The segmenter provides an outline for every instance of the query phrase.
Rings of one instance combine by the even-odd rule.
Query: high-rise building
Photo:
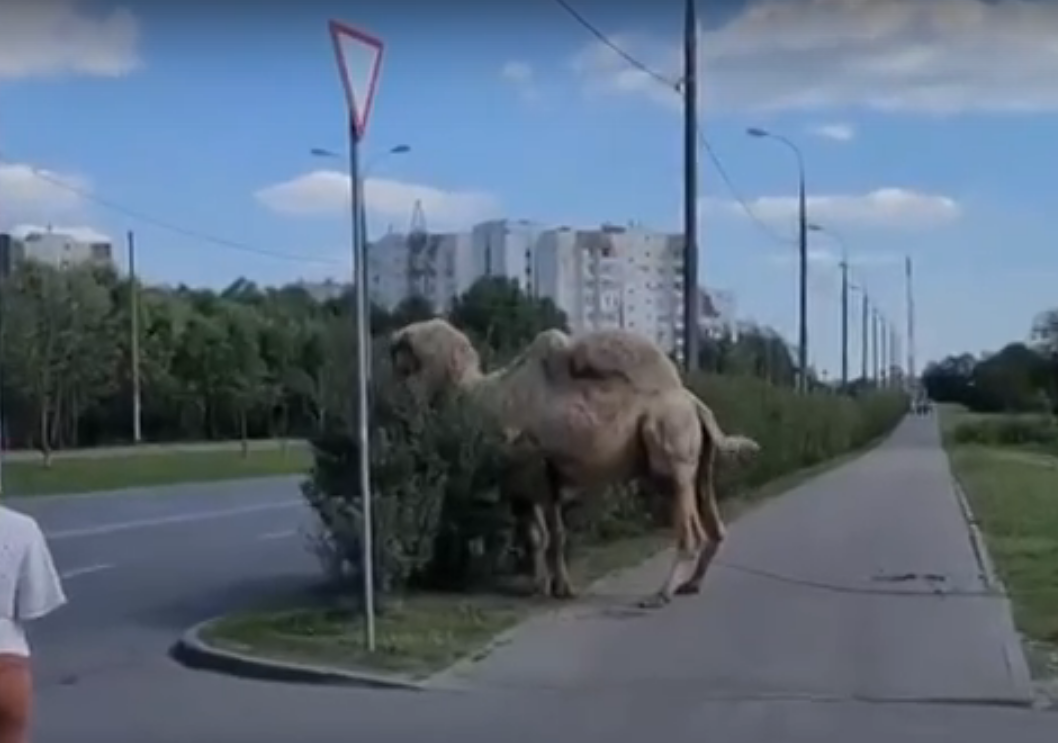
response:
[[[683,323],[683,262],[684,242],[683,235],[653,232],[634,225],[628,227],[605,225],[596,230],[578,230],[566,227],[544,232],[539,238],[536,253],[537,290],[540,295],[550,297],[568,316],[573,332],[609,328],[625,328],[647,335],[667,349],[677,351],[682,347]]]
[[[526,220],[510,220],[504,219],[484,222],[477,225],[471,230],[472,250],[472,263],[475,279],[482,276],[510,278],[516,280],[520,288],[528,294],[534,294],[534,278],[533,273],[535,249],[542,231],[541,226]]]
[[[31,260],[61,268],[82,264],[113,265],[112,245],[105,241],[79,239],[76,235],[58,231],[49,230],[35,230],[26,232],[20,236],[6,234],[0,235],[0,268],[7,272],[21,260]]]
[[[371,243],[368,249],[368,269],[369,295],[373,302],[387,309],[393,309],[403,300],[415,294],[427,299],[439,310],[447,308],[453,299],[466,290],[480,275],[474,270],[472,250],[472,236],[468,233],[427,233],[410,242],[407,234],[392,232]]]
[[[369,245],[368,271],[371,299],[389,310],[414,293],[426,298],[441,312],[482,276],[513,278],[528,295],[551,298],[566,314],[573,332],[610,328],[626,328],[646,335],[673,352],[683,348],[683,264],[684,240],[681,234],[652,232],[637,225],[626,226],[604,225],[597,229],[547,228],[525,220],[496,220],[480,223],[465,233],[448,233],[388,234]],[[721,293],[715,297],[702,293],[699,325],[707,332],[719,332],[733,323],[733,296]]]

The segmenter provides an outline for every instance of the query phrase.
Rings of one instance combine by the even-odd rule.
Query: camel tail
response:
[[[740,435],[727,435],[721,429],[712,410],[695,396],[700,421],[707,434],[721,453],[728,454],[754,454],[760,451],[760,445],[754,440],[748,437]]]

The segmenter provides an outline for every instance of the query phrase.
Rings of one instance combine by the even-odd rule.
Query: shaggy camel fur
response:
[[[391,354],[397,375],[420,383],[428,394],[460,388],[497,418],[514,444],[531,460],[542,462],[543,474],[517,486],[521,494],[529,484],[542,490],[531,497],[533,520],[530,530],[537,590],[562,598],[574,595],[565,559],[566,534],[560,507],[569,492],[640,479],[672,497],[676,552],[668,577],[660,590],[643,604],[656,607],[669,602],[675,594],[696,594],[725,534],[713,487],[713,473],[717,454],[755,453],[760,447],[748,437],[724,435],[711,410],[684,386],[674,362],[649,339],[625,330],[596,331],[574,338],[554,329],[541,333],[512,364],[491,373],[483,374],[479,356],[469,339],[445,320],[434,319],[406,325],[391,336]]]

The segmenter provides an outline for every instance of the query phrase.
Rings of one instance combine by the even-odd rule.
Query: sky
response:
[[[326,23],[333,17],[368,31],[386,44],[362,150],[370,233],[407,229],[418,199],[431,229],[448,230],[500,216],[581,227],[634,221],[667,232],[682,229],[682,119],[675,84],[681,75],[682,1],[568,0],[604,37],[653,72],[650,76],[612,51],[554,0],[428,2],[411,0],[239,4],[11,0],[0,7],[0,230],[39,225],[109,236],[121,250],[130,229],[136,234],[138,270],[145,280],[222,287],[241,277],[268,284],[349,275],[346,103]],[[1028,336],[1035,314],[1058,304],[1053,178],[1058,98],[1058,3],[1035,0],[712,0],[699,3],[700,129],[727,177],[703,149],[699,154],[701,282],[735,293],[739,317],[775,327],[793,341],[797,327],[797,157],[780,139],[747,137],[746,128],[761,127],[795,145],[805,164],[809,220],[823,229],[810,235],[810,360],[834,376],[840,360],[840,255],[847,250],[851,281],[905,334],[904,257],[914,261],[918,365],[950,353],[985,351]],[[851,349],[853,370],[859,362],[859,292],[852,292]],[[312,148],[329,149],[336,157],[313,156]]]

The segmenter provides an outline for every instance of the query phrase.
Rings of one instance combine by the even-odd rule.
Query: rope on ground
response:
[[[932,590],[889,588],[873,588],[861,586],[843,585],[829,582],[789,576],[764,569],[742,565],[717,559],[713,564],[733,571],[742,573],[766,580],[840,594],[883,596],[977,598],[1006,598],[1005,592],[989,589],[972,589],[946,588],[935,585],[947,579],[942,576],[936,576],[930,581],[933,585]],[[897,576],[896,580],[909,580],[924,579],[915,575]],[[894,578],[882,577],[875,580],[894,580]]]

